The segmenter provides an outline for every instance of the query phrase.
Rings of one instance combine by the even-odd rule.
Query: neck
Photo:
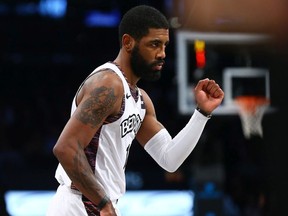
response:
[[[129,59],[128,55],[126,58],[121,56],[120,52],[119,54],[115,60],[113,61],[118,67],[124,75],[126,77],[127,81],[133,89],[137,87],[137,83],[139,80],[139,78],[135,76],[131,68],[130,63],[128,60]]]

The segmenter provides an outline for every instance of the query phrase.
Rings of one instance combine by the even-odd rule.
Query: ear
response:
[[[130,53],[134,45],[134,40],[130,35],[126,34],[124,34],[122,38],[122,42],[123,46],[128,53]]]

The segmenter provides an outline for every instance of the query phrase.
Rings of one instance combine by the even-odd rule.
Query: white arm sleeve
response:
[[[206,117],[196,110],[195,110],[192,116],[189,121],[186,125],[173,139],[166,129],[162,129],[149,140],[144,147],[144,148],[151,156],[161,167],[167,171],[172,172],[176,171],[193,150],[197,143],[209,118]]]

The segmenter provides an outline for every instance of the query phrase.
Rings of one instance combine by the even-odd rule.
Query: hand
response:
[[[110,202],[106,204],[100,212],[100,216],[117,216],[115,209],[112,204],[111,202]]]
[[[224,97],[224,93],[222,89],[220,87],[214,80],[210,80],[207,78],[199,81],[194,90],[196,103],[199,108],[208,114],[209,114],[220,105]]]

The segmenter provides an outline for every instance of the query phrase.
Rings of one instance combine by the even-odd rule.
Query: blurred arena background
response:
[[[145,88],[154,102],[158,118],[174,136],[187,122],[191,113],[181,112],[179,89],[182,83],[178,80],[183,74],[182,67],[186,70],[184,81],[190,87],[201,78],[210,77],[225,85],[223,78],[223,70],[228,67],[264,68],[269,71],[269,92],[273,111],[265,114],[262,121],[263,137],[255,136],[248,139],[243,136],[240,119],[237,113],[228,113],[215,114],[208,123],[196,148],[178,171],[172,174],[164,172],[136,143],[132,147],[127,168],[127,187],[129,194],[135,192],[159,191],[184,192],[191,196],[192,204],[188,203],[188,208],[194,208],[188,214],[199,216],[271,216],[286,215],[288,211],[286,202],[287,192],[287,164],[288,142],[287,124],[288,22],[288,2],[283,0],[245,0],[239,1],[221,0],[72,0],[0,0],[0,97],[0,189],[1,193],[0,216],[5,215],[5,204],[14,200],[9,196],[15,192],[52,192],[58,187],[54,175],[57,162],[52,153],[53,146],[70,114],[70,104],[75,92],[82,81],[96,66],[114,58],[117,54],[119,47],[117,33],[117,27],[123,13],[131,7],[140,4],[146,4],[154,6],[163,12],[171,22],[170,44],[167,48],[166,66],[163,72],[162,79],[154,83],[139,82],[139,86]],[[198,32],[205,44],[205,58],[199,68],[194,48]],[[193,35],[192,39],[185,44],[186,59],[179,59],[183,50],[179,45],[179,35],[182,31]],[[267,36],[268,40],[245,42],[239,39],[243,36]],[[250,81],[249,86],[239,86],[244,89],[252,86],[254,91],[264,87]],[[168,203],[169,193],[160,199]],[[219,35],[228,40],[217,39]],[[188,95],[193,96],[188,87]],[[178,207],[184,202],[176,202]],[[15,206],[15,202],[8,205]]]

